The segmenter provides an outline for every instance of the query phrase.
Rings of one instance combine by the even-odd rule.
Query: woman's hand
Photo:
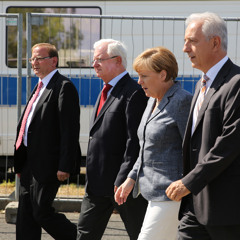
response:
[[[120,205],[126,202],[128,196],[132,190],[134,186],[135,182],[133,179],[129,178],[127,178],[124,183],[120,186],[118,188],[116,192],[115,193],[115,200],[118,204],[119,205]]]

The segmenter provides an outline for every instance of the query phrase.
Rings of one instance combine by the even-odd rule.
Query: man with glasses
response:
[[[97,100],[90,123],[90,129],[88,151],[86,161],[86,193],[83,200],[78,225],[78,240],[100,240],[103,234],[114,208],[118,210],[131,240],[137,239],[139,233],[142,225],[147,205],[146,200],[140,195],[135,200],[131,195],[124,205],[118,206],[115,202],[114,197],[114,193],[117,189],[125,180],[129,172],[132,168],[139,154],[139,146],[137,134],[137,129],[147,102],[147,98],[138,84],[129,75],[126,70],[127,63],[125,46],[121,42],[111,39],[102,39],[94,44],[94,49],[93,66],[98,77],[104,81],[104,87]]]
[[[37,240],[41,239],[41,230],[42,228],[55,239],[64,239],[71,240],[76,239],[77,232],[76,225],[70,222],[63,214],[55,213],[52,204],[56,195],[61,182],[66,180],[72,173],[79,173],[79,163],[81,155],[79,144],[80,116],[79,97],[76,89],[70,80],[59,73],[57,69],[58,63],[58,53],[54,45],[46,43],[42,43],[32,46],[32,56],[29,61],[35,74],[39,77],[38,83],[33,92],[20,119],[17,129],[17,137],[15,146],[14,163],[15,171],[20,178],[20,192],[16,228],[16,240]]]

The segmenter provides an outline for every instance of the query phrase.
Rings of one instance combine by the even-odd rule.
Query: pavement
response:
[[[102,240],[129,240],[129,238],[126,231],[122,221],[118,213],[113,213],[108,224],[103,237],[102,236]],[[5,210],[1,210],[0,213],[0,240],[14,240],[16,239],[15,232],[15,224],[10,224],[6,222],[5,215]],[[77,223],[79,215],[79,212],[64,212],[68,219],[70,219],[73,223]],[[42,240],[51,240],[54,239],[50,236],[44,231],[42,233]]]

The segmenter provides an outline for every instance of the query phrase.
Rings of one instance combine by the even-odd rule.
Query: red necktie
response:
[[[29,102],[24,114],[22,121],[21,126],[18,137],[16,144],[16,150],[18,149],[22,142],[23,137],[25,129],[28,116],[31,110],[33,104],[36,99],[37,98],[40,91],[43,85],[44,84],[40,81],[36,90],[34,94]]]
[[[98,108],[97,115],[97,117],[101,109],[107,98],[107,94],[109,90],[110,90],[112,86],[109,84],[105,84],[102,91],[100,101]]]

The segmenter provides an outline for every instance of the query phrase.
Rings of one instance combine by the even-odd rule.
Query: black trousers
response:
[[[140,195],[138,198],[134,199],[130,193],[127,200],[123,205],[118,206],[115,201],[113,197],[101,197],[91,196],[86,194],[84,198],[82,203],[81,210],[78,223],[78,233],[77,240],[100,240],[103,235],[110,217],[115,207],[120,215],[124,223],[126,229],[131,240],[136,240],[140,232],[143,221],[145,214],[148,202]]]
[[[188,239],[197,240],[240,240],[240,225],[230,225],[212,226],[208,226],[200,224],[195,216],[191,197],[188,201],[188,203],[181,219],[178,231],[178,240],[190,240]]]
[[[40,240],[42,228],[50,235],[57,240],[75,240],[77,235],[76,225],[72,223],[66,218],[64,214],[55,213],[55,211],[52,204],[57,193],[60,183],[59,181],[43,184],[38,183],[32,176],[29,168],[29,164],[26,165],[21,173],[19,195],[19,203],[17,216],[16,229],[16,240]]]

